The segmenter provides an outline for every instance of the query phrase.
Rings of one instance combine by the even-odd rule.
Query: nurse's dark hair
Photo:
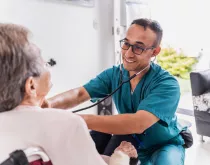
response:
[[[29,42],[28,37],[30,33],[26,28],[18,25],[12,24],[6,24],[0,23],[0,94],[0,112],[8,111],[11,110],[20,104],[24,97],[25,91],[25,85],[27,78],[31,76],[36,77],[40,76],[43,66],[41,59],[41,57],[37,55],[37,51],[35,51],[33,45]]]
[[[132,25],[135,24],[141,26],[143,26],[145,30],[148,28],[155,32],[155,33],[157,37],[155,42],[153,46],[156,47],[160,45],[162,39],[163,31],[160,25],[157,21],[150,19],[145,18],[141,18],[141,19],[132,20],[134,21],[130,24]]]

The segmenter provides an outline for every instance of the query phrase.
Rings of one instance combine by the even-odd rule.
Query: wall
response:
[[[201,70],[205,69],[210,68],[210,58],[209,53],[210,55],[209,41],[210,33],[209,28],[210,30],[210,25],[207,20],[210,13],[209,6],[209,1],[205,0],[164,0],[148,0],[150,6],[152,18],[158,20],[161,24],[163,28],[164,32],[163,37],[163,42],[164,46],[169,45],[176,48],[181,48],[185,51],[187,55],[192,56],[197,56],[199,52],[203,49],[203,53],[204,55],[198,64],[197,69]]]
[[[52,75],[53,87],[48,96],[51,96],[66,90],[77,87],[82,85],[92,78],[106,67],[110,67],[114,63],[114,59],[112,37],[112,26],[113,22],[112,17],[112,1],[110,0],[100,2],[97,0],[94,8],[90,8],[73,5],[64,1],[54,0],[0,0],[0,22],[15,23],[23,25],[29,28],[33,34],[32,39],[41,49],[43,57],[47,60],[52,57],[57,61],[57,65],[52,70]],[[93,108],[90,112],[95,112],[95,108]],[[81,106],[87,105],[86,103]]]

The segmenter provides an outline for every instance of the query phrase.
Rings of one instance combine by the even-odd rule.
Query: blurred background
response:
[[[20,24],[29,28],[32,33],[31,40],[41,48],[42,55],[46,61],[52,58],[57,62],[56,66],[51,68],[53,87],[49,95],[49,97],[61,92],[83,85],[103,70],[114,65],[118,65],[120,61],[120,53],[119,40],[123,38],[126,30],[133,19],[140,18],[151,18],[157,20],[161,25],[164,31],[163,35],[162,50],[156,61],[156,62],[176,77],[180,84],[181,90],[181,97],[177,113],[178,117],[191,123],[191,128],[195,141],[195,145],[187,151],[186,165],[201,164],[209,164],[210,160],[210,144],[207,137],[207,142],[201,144],[197,137],[194,118],[190,79],[189,72],[210,69],[210,49],[209,45],[210,31],[210,24],[208,20],[210,13],[208,0],[109,0],[0,0],[0,21],[6,23],[11,23]],[[116,113],[115,108],[111,101],[107,101],[98,106],[84,112],[83,113],[105,114]],[[75,109],[92,104],[90,102],[82,104]]]

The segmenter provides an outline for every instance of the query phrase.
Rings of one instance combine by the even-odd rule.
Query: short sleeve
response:
[[[177,108],[180,97],[180,89],[177,80],[172,77],[170,78],[169,78],[162,80],[154,85],[153,86],[150,91],[146,98],[143,99],[140,103],[138,107],[138,110],[145,110],[151,113],[157,117],[168,125],[169,125],[171,121],[174,116],[175,112]]]
[[[113,68],[109,68],[111,69],[108,69],[99,74],[97,77],[91,80],[86,84],[83,87],[86,89],[90,96],[92,100],[105,97],[106,96],[110,93],[111,93],[111,85],[112,87],[111,83],[113,71]]]

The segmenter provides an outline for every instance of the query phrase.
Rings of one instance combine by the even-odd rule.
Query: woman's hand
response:
[[[130,157],[135,158],[137,158],[138,154],[137,156],[137,152],[134,146],[129,142],[124,141],[122,142],[121,142],[120,146],[119,146],[114,150],[117,151],[121,151]]]
[[[41,108],[51,108],[51,106],[50,102],[46,99],[44,99],[41,105]]]

